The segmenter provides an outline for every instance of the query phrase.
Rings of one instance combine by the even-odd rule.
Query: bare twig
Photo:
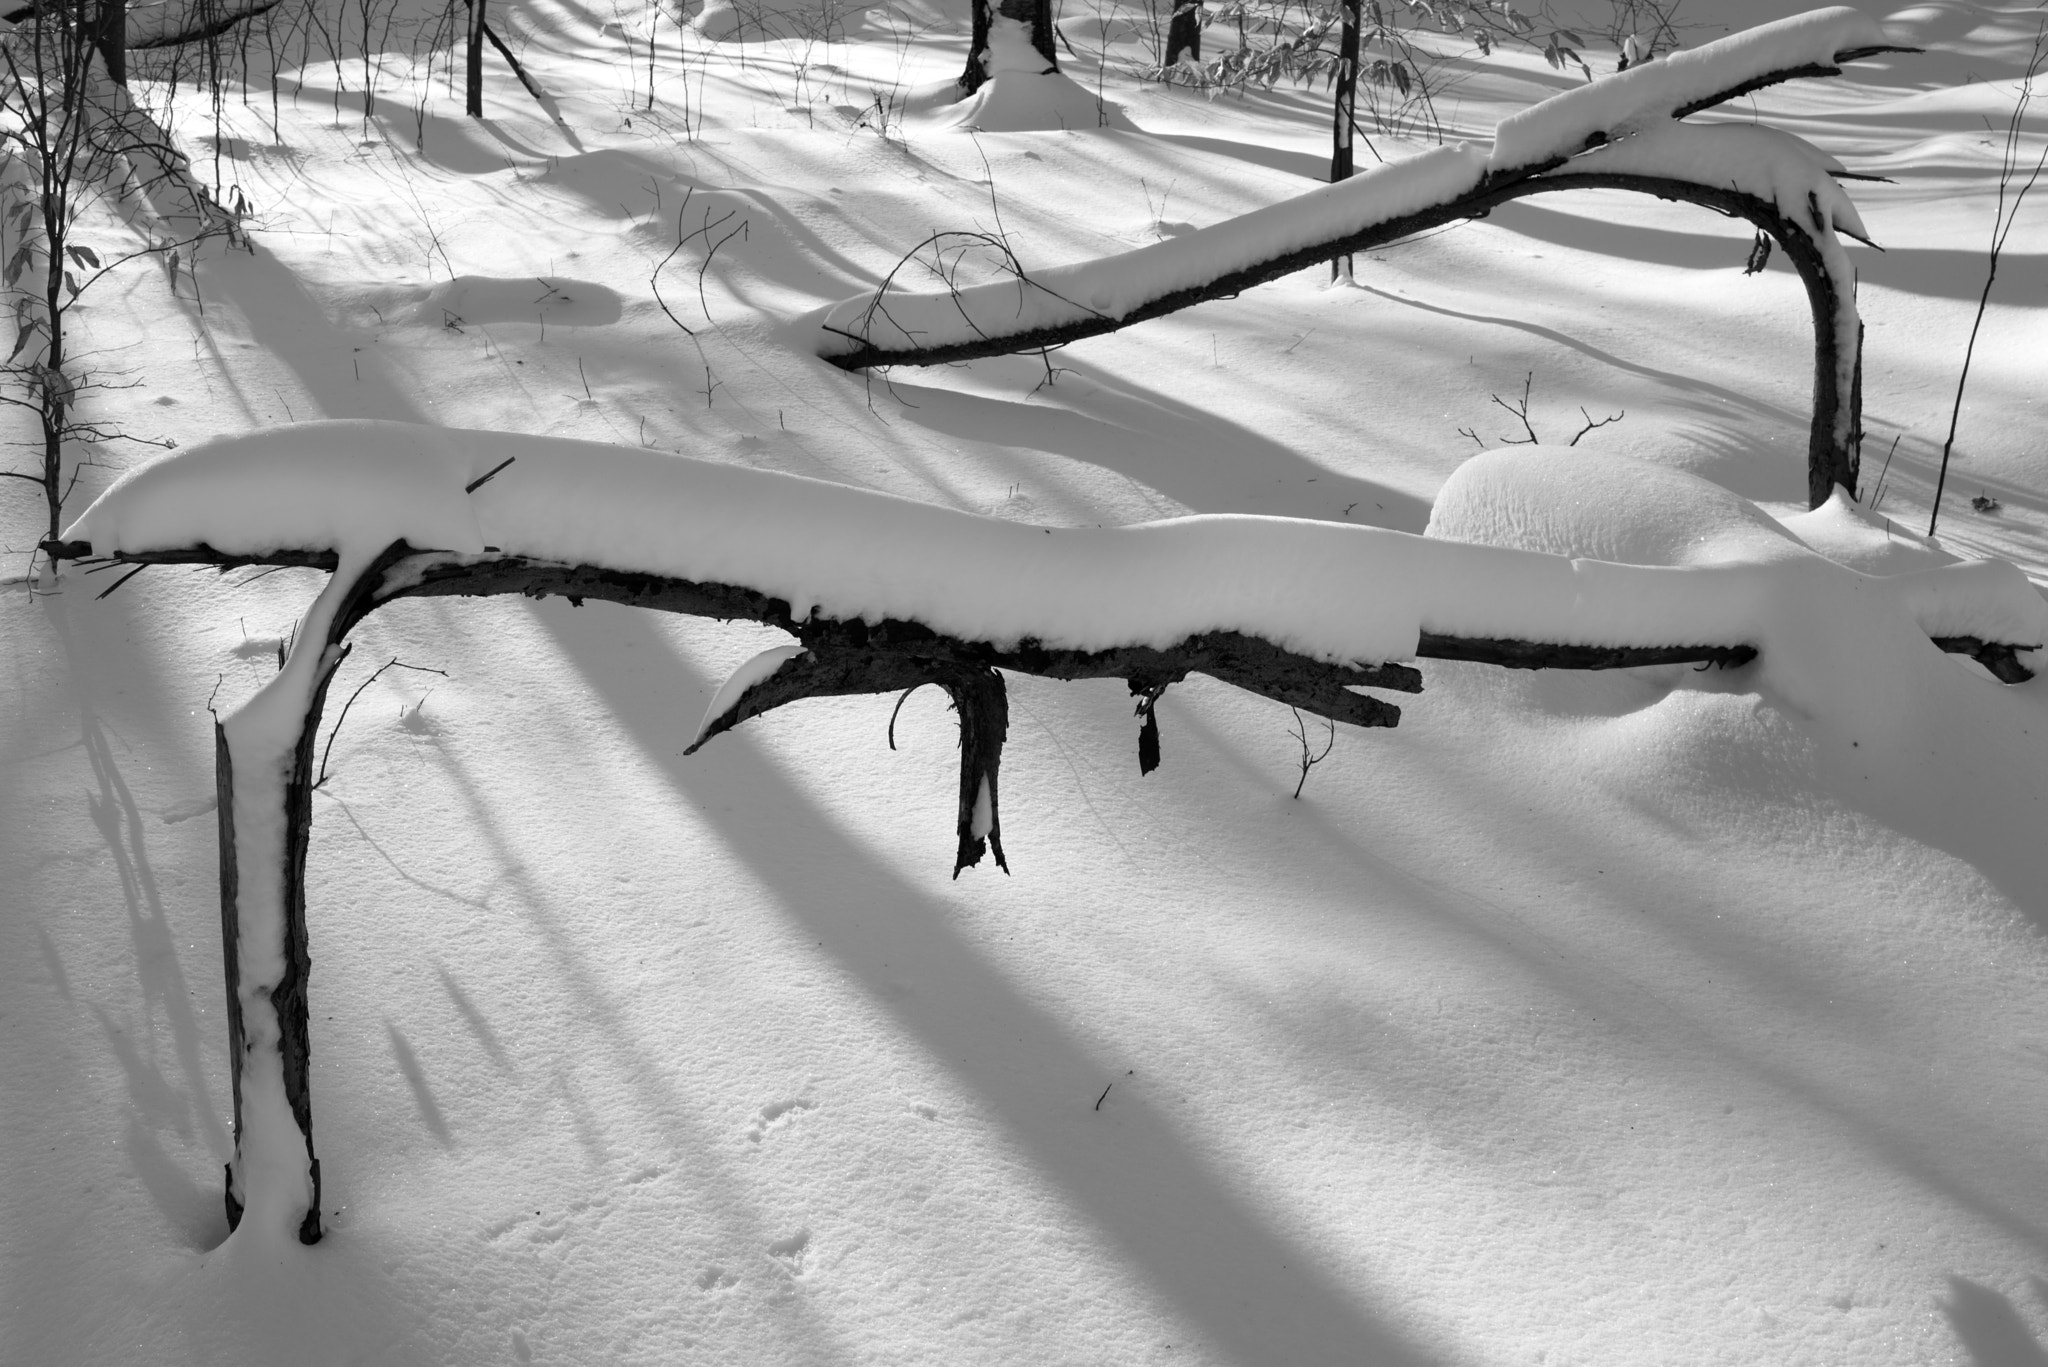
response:
[[[2004,247],[2022,203],[2048,165],[2048,141],[2008,205],[2008,194],[2023,162],[2020,150],[2023,117],[2033,97],[2035,80],[2048,56],[2048,21],[2038,27],[2026,72],[2010,115],[2000,165],[1998,195],[1988,253],[1986,277],[1968,339],[1952,408],[1951,423],[1944,444],[1927,536],[1934,536],[1972,357]]]
[[[323,749],[318,775],[312,787],[318,788],[326,782],[328,760],[334,742],[353,704],[361,694],[389,669],[395,667],[422,672],[434,673],[445,678],[449,677],[446,671],[432,668],[411,665],[399,660],[395,657],[377,669],[356,688],[345,704]]]
[[[493,478],[517,459],[515,455],[506,459],[465,486],[465,494],[472,494],[479,488]]]
[[[1593,420],[1582,405],[1581,412],[1586,424],[1572,438],[1568,445],[1575,447],[1581,438],[1591,431],[1621,421],[1626,415],[1625,410],[1602,420]]]
[[[1517,439],[1505,436],[1500,439],[1504,445],[1527,444],[1540,444],[1540,438],[1529,421],[1528,408],[1533,380],[1533,370],[1525,376],[1524,391],[1518,404],[1512,404],[1504,400],[1497,394],[1491,396],[1491,402],[1517,417],[1527,434],[1526,439]]]
[[[1326,742],[1320,753],[1312,753],[1306,722],[1298,708],[1291,707],[1294,717],[1294,725],[1290,732],[1300,745],[1299,778],[1292,797],[1298,800],[1311,769],[1328,757],[1334,747],[1335,731],[1335,721],[1327,717],[1323,718],[1328,729]]]

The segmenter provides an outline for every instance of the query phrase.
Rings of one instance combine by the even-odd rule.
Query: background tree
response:
[[[1026,25],[1033,49],[1044,62],[1043,71],[1058,71],[1051,4],[1048,0],[972,0],[972,32],[969,56],[959,83],[962,98],[974,94],[992,74],[989,63],[995,21],[999,19]]]
[[[0,286],[9,298],[14,337],[0,373],[0,401],[34,415],[34,469],[0,473],[40,486],[51,536],[59,530],[63,504],[78,476],[76,449],[121,435],[77,415],[80,395],[106,386],[102,377],[79,367],[68,322],[80,296],[109,271],[138,256],[155,255],[167,261],[173,277],[201,237],[234,232],[234,220],[190,180],[183,156],[107,70],[102,45],[109,33],[101,0],[54,0],[29,11],[23,24],[0,39],[0,240]],[[80,239],[93,220],[97,247]],[[129,242],[123,250],[106,247],[106,237]]]
[[[1202,0],[1183,0],[1174,8],[1167,31],[1165,50],[1161,59],[1161,70],[1169,69],[1179,65],[1184,55],[1198,66],[1201,60]]]

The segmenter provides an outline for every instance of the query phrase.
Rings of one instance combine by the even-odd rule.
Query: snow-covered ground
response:
[[[1195,677],[1160,702],[1164,766],[1141,780],[1126,690],[1012,677],[1004,832],[1013,877],[984,866],[951,881],[956,728],[940,693],[881,698],[807,702],[683,754],[720,682],[782,635],[559,599],[401,602],[359,628],[327,715],[387,659],[447,672],[389,669],[353,702],[313,801],[313,1103],[330,1232],[311,1250],[227,1235],[219,1174],[231,1154],[210,723],[259,689],[323,576],[159,569],[0,590],[0,1363],[1928,1363],[2039,1367],[2048,1349],[2048,683],[2009,688],[1903,632],[1799,632],[1800,602],[1766,603],[1785,647],[1743,671],[1528,675],[1432,661],[1395,731],[1342,730],[1304,785],[1286,708]],[[992,85],[973,111],[933,107],[927,88],[963,66],[965,12],[880,3],[768,43],[757,7],[718,4],[682,47],[663,18],[649,111],[645,18],[546,0],[495,10],[553,105],[528,98],[494,55],[484,123],[392,53],[366,119],[360,61],[313,63],[228,104],[221,172],[253,205],[256,253],[207,252],[193,281],[134,264],[95,288],[79,316],[116,379],[104,417],[179,445],[317,418],[378,419],[601,442],[822,480],[1027,526],[1087,529],[1222,512],[1302,517],[1698,572],[1735,562],[1911,607],[1908,574],[1995,555],[2048,583],[2047,210],[2028,202],[1979,340],[1936,550],[1921,542],[1996,196],[1997,138],[2037,16],[2020,4],[1935,3],[1871,16],[1935,50],[1757,94],[1753,114],[1890,183],[1848,186],[1880,253],[1851,246],[1867,333],[1865,510],[1803,508],[1812,323],[1789,268],[1743,277],[1749,231],[1703,212],[1613,193],[1550,196],[1359,260],[1354,289],[1303,274],[1058,353],[862,378],[817,360],[815,320],[937,230],[1000,233],[1032,269],[1167,240],[1309,189],[1327,157],[1322,91],[1217,99],[1131,80],[1114,10],[1066,10],[1071,88]],[[1442,102],[1448,132],[1470,138],[1571,80],[1532,55],[1500,54]],[[1521,427],[1496,406],[1530,376],[1530,420],[1549,443],[1616,412],[1573,451],[1473,456]],[[1387,593],[1370,579],[1322,584],[1301,620],[1380,613]],[[8,576],[25,571],[39,513],[11,480],[0,509]],[[908,510],[877,565],[941,559],[921,528],[968,524]],[[1702,0],[1695,23],[1740,28],[1789,8]],[[114,446],[80,486],[75,512],[147,451]],[[179,129],[209,175],[211,126],[191,100]]]

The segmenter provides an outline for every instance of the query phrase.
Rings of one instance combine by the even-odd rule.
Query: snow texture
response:
[[[1832,66],[1836,53],[1886,45],[1889,40],[1880,25],[1852,7],[1830,7],[1763,24],[1690,50],[1676,52],[1562,93],[1506,118],[1497,125],[1488,168],[1495,174],[1508,174],[1571,156],[1602,140],[1613,140],[1649,127],[1688,106],[1762,77],[1807,66]]]
[[[1074,75],[1133,111],[1147,132],[878,137],[854,126],[874,90],[958,76],[966,7],[880,12],[830,44],[711,49],[660,16],[657,109],[645,112],[646,23],[537,0],[512,36],[562,122],[488,59],[485,123],[406,52],[405,6],[361,119],[361,67],[289,51],[274,105],[258,38],[249,103],[180,94],[179,145],[230,170],[260,216],[254,254],[208,246],[172,280],[133,263],[74,312],[81,347],[135,382],[100,390],[87,417],[184,444],[315,414],[568,435],[804,474],[1058,529],[1227,512],[1425,526],[1519,551],[1869,594],[1884,648],[1825,675],[1856,707],[1805,713],[1781,692],[1782,650],[1743,670],[1511,671],[1431,660],[1397,730],[1340,733],[1302,792],[1284,706],[1195,676],[1161,701],[1165,764],[1141,778],[1121,686],[1013,676],[1001,785],[1014,876],[954,880],[958,726],[941,692],[894,699],[817,699],[681,757],[718,680],[780,637],[768,629],[554,598],[408,599],[359,626],[327,712],[393,654],[451,677],[386,671],[340,726],[311,831],[313,1092],[328,1237],[309,1250],[260,1213],[228,1239],[219,1182],[230,1155],[211,719],[265,683],[320,574],[188,570],[74,572],[0,597],[0,1359],[39,1367],[486,1364],[1488,1364],[2040,1365],[2047,1347],[2048,679],[2000,687],[1967,657],[1933,654],[1898,581],[1963,557],[2008,557],[2048,584],[2040,294],[2002,272],[1983,323],[1937,543],[1921,537],[1981,270],[1999,163],[1983,123],[2003,128],[2034,29],[2032,0],[1922,5],[1896,16],[1930,52],[1760,94],[1761,114],[1894,181],[1850,188],[1890,254],[1858,254],[1869,363],[1864,503],[1799,510],[1812,337],[1792,272],[1740,276],[1746,228],[1643,195],[1548,195],[1358,263],[1357,289],[1326,289],[1316,271],[1067,351],[1057,386],[1028,358],[921,371],[866,389],[777,323],[860,290],[933,226],[987,223],[991,178],[1026,259],[1072,262],[1273,204],[1316,183],[1329,148],[1322,91],[1217,101],[1126,74],[1156,54],[1135,6],[1066,7]],[[1535,428],[1628,411],[1513,487],[1455,435],[1535,370]],[[1563,80],[1529,53],[1495,52],[1442,110],[1451,136],[1477,137]],[[693,238],[658,281],[692,341],[654,303],[648,273],[709,208],[753,223],[713,256]],[[572,331],[530,276],[609,289],[621,312]],[[12,573],[44,530],[25,484],[0,500]],[[1851,730],[1869,689],[1902,690],[1901,725]],[[97,446],[75,511],[143,448]],[[1737,25],[1786,13],[1765,0],[1719,0],[1694,20]],[[2025,213],[2007,260],[2044,260],[2048,219]],[[451,274],[469,285],[463,331],[443,325]],[[524,456],[466,503],[514,491]]]

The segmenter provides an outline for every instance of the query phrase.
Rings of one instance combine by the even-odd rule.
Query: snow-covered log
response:
[[[1836,233],[1865,237],[1854,209],[1833,179],[1843,168],[1796,137],[1767,129],[1685,125],[1674,122],[1750,91],[1796,77],[1840,74],[1840,63],[1906,48],[1891,42],[1874,20],[1841,6],[1782,20],[1622,72],[1546,100],[1498,124],[1491,149],[1461,143],[1398,161],[1216,225],[1116,255],[939,294],[895,290],[894,280],[815,314],[818,354],[842,368],[936,364],[1059,346],[1243,291],[1337,256],[1365,251],[1449,223],[1484,216],[1500,203],[1544,192],[1613,187],[1701,205],[1750,222],[1779,243],[1805,284],[1815,327],[1814,399],[1808,451],[1809,503],[1818,508],[1836,486],[1857,493],[1860,439],[1860,338],[1851,269]]]
[[[1008,715],[1001,670],[1061,679],[1118,678],[1146,701],[1195,671],[1336,720],[1391,727],[1399,709],[1356,688],[1420,692],[1421,675],[1400,661],[1433,656],[1523,667],[1603,668],[1689,661],[1746,664],[1782,704],[1856,728],[1898,727],[1910,697],[1838,688],[1845,671],[1880,671],[1897,652],[1943,648],[2016,656],[2048,639],[2048,606],[2014,567],[1992,561],[1873,579],[1807,552],[1726,564],[1624,565],[1354,526],[1251,516],[1192,517],[1124,528],[1027,527],[814,480],[593,443],[375,422],[331,422],[219,440],[167,455],[125,475],[46,549],[56,559],[321,567],[333,575],[302,621],[281,672],[217,726],[222,890],[237,1140],[227,1196],[231,1217],[258,1239],[319,1239],[319,1167],[312,1141],[308,1043],[306,898],[314,735],[350,629],[381,605],[406,596],[553,594],[778,626],[798,645],[752,662],[717,697],[696,742],[802,697],[940,685],[956,702],[962,729],[956,873],[990,851],[1003,866],[997,778]]]

